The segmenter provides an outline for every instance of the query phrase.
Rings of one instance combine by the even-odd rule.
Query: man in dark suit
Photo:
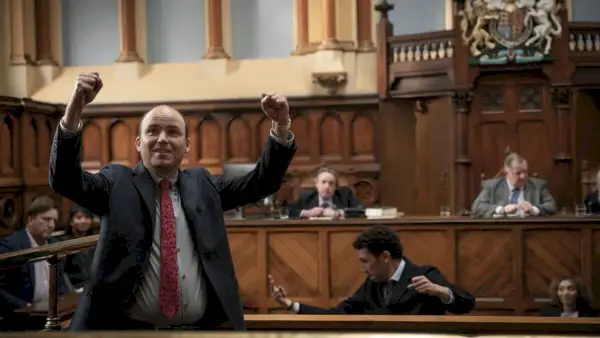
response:
[[[157,106],[142,117],[135,145],[143,161],[134,169],[112,163],[94,174],[83,172],[80,161],[82,109],[94,99],[103,85],[98,73],[78,75],[72,97],[58,128],[52,146],[50,173],[50,183],[54,190],[101,217],[101,227],[89,284],[85,287],[71,325],[72,330],[98,330],[210,329],[228,320],[236,330],[245,330],[243,313],[223,216],[223,211],[251,203],[274,193],[279,189],[296,148],[290,128],[289,109],[286,98],[278,94],[263,94],[261,103],[263,111],[272,121],[271,134],[255,169],[247,175],[233,179],[216,178],[203,168],[179,169],[183,157],[190,149],[187,124],[179,112],[168,106]]]
[[[555,214],[558,210],[557,205],[547,186],[546,181],[540,179],[528,177],[528,166],[527,161],[516,153],[511,153],[506,158],[504,162],[505,177],[497,178],[483,182],[483,187],[481,192],[472,205],[472,213],[474,217],[492,217],[517,215],[548,216]]]
[[[419,266],[406,259],[403,255],[403,248],[396,233],[390,228],[386,226],[374,226],[365,230],[355,241],[353,245],[358,252],[359,259],[367,276],[365,282],[357,289],[353,295],[330,310],[296,302],[289,299],[281,286],[277,286],[271,276],[269,276],[272,297],[285,309],[292,312],[302,314],[326,314],[330,313],[351,314],[394,314],[417,315],[443,315],[447,312],[458,314],[468,313],[475,307],[475,299],[467,292],[449,283],[435,267],[429,266]]]
[[[22,314],[13,313],[18,309],[28,307],[35,303],[48,302],[49,296],[49,267],[47,261],[43,261],[24,265],[21,267],[0,271],[0,316],[4,317],[3,327],[10,330],[39,330],[43,328],[46,319],[38,320]],[[28,208],[25,228],[16,231],[12,234],[0,240],[0,254],[33,248],[44,245],[59,242],[51,236],[58,221],[58,211],[53,200],[49,197],[43,196],[35,199]],[[59,264],[59,294],[64,294],[69,291],[63,277],[64,263]]]
[[[363,206],[349,187],[339,187],[337,174],[333,169],[326,167],[320,167],[315,176],[315,188],[305,193],[301,194],[299,200],[290,206],[290,217],[301,217],[305,218],[316,217],[344,218],[344,208],[355,208]]]

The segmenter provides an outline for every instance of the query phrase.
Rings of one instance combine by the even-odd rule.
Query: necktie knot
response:
[[[160,181],[160,187],[162,192],[167,191],[170,189],[172,184],[170,180],[166,179],[164,179]]]

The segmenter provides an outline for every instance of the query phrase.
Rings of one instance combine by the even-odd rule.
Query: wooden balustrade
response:
[[[70,240],[29,249],[12,252],[0,255],[0,271],[12,268],[20,267],[26,264],[47,260],[49,264],[49,294],[47,314],[47,320],[44,331],[57,331],[61,330],[61,315],[65,315],[64,311],[59,311],[58,304],[59,300],[58,293],[59,277],[58,268],[58,264],[60,260],[68,255],[82,251],[95,246],[98,239],[98,235]],[[68,298],[73,304],[74,295],[73,295]],[[38,309],[32,308],[31,311],[20,311],[23,312],[34,312]],[[69,306],[70,312],[74,311],[74,306]]]
[[[352,242],[363,229],[376,224],[386,224],[397,230],[408,258],[419,264],[430,264],[438,267],[449,280],[470,291],[477,299],[477,306],[472,315],[535,315],[548,301],[547,289],[549,280],[563,274],[581,275],[588,285],[598,285],[600,272],[593,268],[600,259],[600,218],[578,217],[486,219],[425,217],[387,220],[366,220],[362,219],[335,221],[283,220],[229,220],[227,226],[229,241],[246,314],[275,313],[282,311],[268,294],[267,274],[272,274],[294,300],[327,307],[335,304],[352,293],[365,278],[352,249]],[[0,256],[0,269],[50,258],[56,261],[68,254],[94,246],[99,236],[92,236],[82,239],[68,241]],[[55,294],[50,301],[47,330],[59,328]],[[595,293],[599,293],[598,287],[593,287]],[[55,275],[50,283],[56,283]]]
[[[594,22],[571,22],[569,25],[569,46],[570,56],[573,61],[578,64],[598,64],[598,59],[600,56],[600,23]]]

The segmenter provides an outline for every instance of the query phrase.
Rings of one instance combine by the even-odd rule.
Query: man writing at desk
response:
[[[545,181],[540,179],[528,177],[528,165],[527,161],[516,153],[511,153],[505,158],[504,165],[505,177],[498,178],[485,181],[481,192],[472,205],[472,213],[474,217],[487,217],[516,215],[549,216],[555,214],[558,208],[554,199],[548,189]]]
[[[365,230],[354,242],[353,246],[358,252],[359,259],[367,276],[365,281],[353,295],[332,309],[325,309],[292,301],[288,298],[284,289],[276,284],[273,278],[269,276],[270,289],[272,297],[285,309],[294,313],[303,314],[383,314],[428,315],[443,315],[447,312],[458,314],[468,313],[475,307],[475,299],[467,292],[449,283],[435,267],[429,266],[419,266],[406,259],[403,255],[403,248],[395,231],[387,226],[374,226]]]
[[[222,212],[259,200],[276,192],[279,188],[296,149],[293,135],[290,131],[289,109],[286,98],[278,94],[263,94],[261,102],[263,111],[272,121],[272,128],[263,152],[254,170],[243,176],[231,179],[213,176],[203,168],[179,169],[183,158],[190,149],[187,124],[181,113],[169,106],[157,106],[142,116],[135,146],[141,156],[142,162],[134,169],[112,163],[94,174],[82,170],[80,157],[82,140],[80,120],[83,108],[94,99],[102,87],[102,81],[97,73],[79,75],[69,104],[57,130],[52,146],[50,173],[50,184],[55,191],[101,217],[101,227],[89,283],[84,290],[71,323],[71,330],[122,330],[189,329],[208,330],[228,320],[237,331],[245,329],[240,297]]]
[[[343,209],[361,207],[362,205],[351,189],[347,187],[339,187],[339,181],[337,173],[333,169],[326,167],[320,167],[315,176],[315,188],[302,194],[298,200],[290,206],[290,217],[297,217],[307,218],[316,217],[324,217],[336,219],[345,217]]]

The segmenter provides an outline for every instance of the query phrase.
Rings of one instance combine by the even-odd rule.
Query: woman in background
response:
[[[89,279],[91,266],[95,250],[95,248],[90,248],[83,251],[67,256],[66,260],[65,271],[71,283],[75,289],[80,289]],[[66,234],[63,236],[63,240],[70,240],[87,236],[94,235],[94,230],[93,223],[94,215],[89,211],[77,205],[75,205],[69,212]]]
[[[539,316],[558,317],[597,317],[597,312],[592,307],[592,295],[591,293],[581,278],[576,276],[568,276],[552,280],[549,290],[549,295],[551,299],[551,306],[542,310]]]

